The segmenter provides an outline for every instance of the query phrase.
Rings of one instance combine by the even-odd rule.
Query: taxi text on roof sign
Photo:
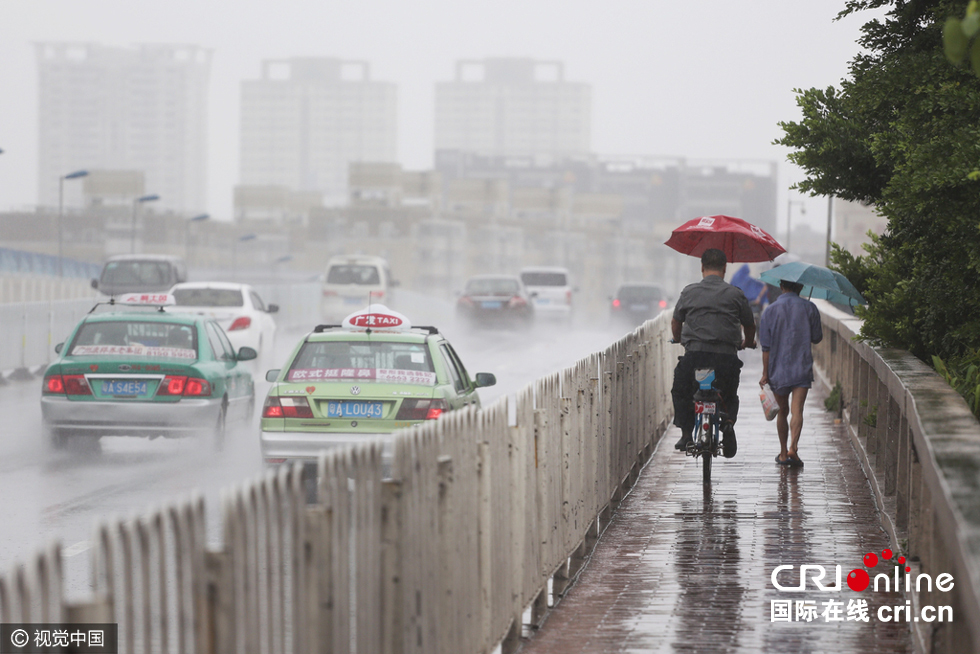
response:
[[[404,331],[411,328],[411,323],[407,317],[380,304],[373,304],[366,309],[350,314],[343,322],[343,327],[347,329],[363,329]]]
[[[131,293],[119,296],[115,301],[117,304],[136,305],[167,306],[174,306],[176,303],[173,295],[165,293]]]

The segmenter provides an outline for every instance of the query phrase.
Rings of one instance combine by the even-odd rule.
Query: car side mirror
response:
[[[528,294],[530,298],[534,298],[538,297],[539,293],[537,291],[533,291]]]
[[[580,292],[580,288],[576,286],[577,287],[573,287],[572,290],[574,293],[578,293]]]
[[[491,373],[482,372],[476,373],[475,380],[477,388],[481,388],[493,386],[495,385],[497,381],[495,375]]]
[[[401,285],[400,281],[396,280],[392,280],[389,282],[389,286],[393,288],[398,287]]]
[[[99,282],[98,279],[95,278],[91,279],[90,284],[92,288],[97,290]]]
[[[279,305],[275,304],[270,304],[268,305],[267,306],[267,312],[271,314],[272,313],[277,313],[280,309]]]
[[[257,358],[258,354],[256,350],[248,346],[244,346],[239,349],[236,359],[238,361],[244,361],[253,360]]]
[[[55,345],[54,348],[55,353],[60,354],[62,351],[64,346],[64,342],[62,342]]]
[[[275,382],[277,379],[282,369],[271,369],[266,372],[265,377],[266,381],[271,382]]]

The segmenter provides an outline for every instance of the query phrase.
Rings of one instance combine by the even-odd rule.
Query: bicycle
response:
[[[723,452],[724,438],[721,426],[726,415],[722,408],[722,396],[714,386],[715,369],[695,369],[695,379],[698,384],[698,389],[694,396],[695,410],[695,424],[691,441],[687,446],[685,455],[702,458],[703,485],[710,485],[712,459]]]

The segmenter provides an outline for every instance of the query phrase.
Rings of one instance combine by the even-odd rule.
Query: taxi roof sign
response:
[[[359,330],[364,329],[394,331],[406,331],[412,328],[408,318],[402,314],[379,304],[373,304],[365,309],[352,313],[345,318],[342,324],[343,329]]]
[[[113,298],[113,303],[124,305],[163,306],[176,306],[175,298],[172,294],[166,293],[128,293]]]

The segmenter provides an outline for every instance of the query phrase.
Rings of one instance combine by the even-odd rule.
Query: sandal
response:
[[[786,460],[781,460],[779,455],[778,453],[775,457],[775,462],[779,465],[784,465],[782,466],[791,465],[791,459],[787,456]]]
[[[797,454],[788,455],[787,462],[790,465],[796,467],[804,467],[804,462],[799,458]]]

